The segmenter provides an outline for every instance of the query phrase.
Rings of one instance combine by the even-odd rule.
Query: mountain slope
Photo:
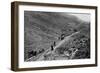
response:
[[[28,52],[33,51],[38,51],[42,49],[46,50],[46,49],[50,48],[51,44],[55,41],[57,42],[58,41],[58,37],[62,34],[65,34],[65,36],[68,36],[75,32],[80,31],[85,35],[86,34],[89,38],[89,34],[90,28],[89,30],[90,24],[86,22],[84,22],[76,17],[72,15],[68,14],[67,13],[64,17],[64,14],[59,12],[60,13],[52,12],[47,12],[31,11],[25,11],[24,14],[24,37],[25,35],[24,40],[24,46],[25,44],[24,49],[25,49],[24,53],[25,51],[24,57],[25,55],[25,60],[29,58],[28,53]],[[87,35],[86,33],[87,31]],[[74,37],[75,39],[75,36]]]

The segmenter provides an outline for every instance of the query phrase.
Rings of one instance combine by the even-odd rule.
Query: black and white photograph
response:
[[[54,69],[65,68],[88,67],[97,66],[97,7],[95,6],[72,5],[66,4],[56,4],[42,3],[22,2],[13,2],[12,5],[12,16],[11,33],[12,39],[11,60],[11,64],[12,70],[17,71],[35,70]]]
[[[24,11],[24,59],[26,62],[33,61],[40,61],[63,60],[83,59],[87,59],[90,58],[90,40],[91,42],[90,33],[90,19],[91,15],[88,13],[76,13],[58,12],[49,12],[31,11]]]

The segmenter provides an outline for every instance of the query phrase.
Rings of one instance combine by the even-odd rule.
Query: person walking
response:
[[[55,50],[54,49],[53,45],[51,45],[51,51]]]
[[[53,45],[56,46],[56,42],[54,40]]]

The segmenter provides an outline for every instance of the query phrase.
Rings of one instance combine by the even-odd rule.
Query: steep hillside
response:
[[[90,23],[84,22],[76,17],[72,15],[66,13],[65,17],[64,14],[59,12],[60,13],[52,12],[46,12],[30,11],[25,11],[24,14],[24,19],[25,17],[24,22],[24,46],[25,44],[24,49],[25,49],[24,53],[25,51],[24,57],[25,55],[25,60],[31,57],[32,56],[27,55],[30,53],[28,52],[34,51],[39,52],[37,51],[44,50],[44,51],[49,48],[50,48],[50,47],[54,41],[56,42],[60,41],[58,39],[61,34],[64,34],[65,37],[71,35],[71,34],[76,32],[78,31],[82,32],[79,35],[82,33],[82,35],[84,35],[88,37],[89,39]],[[78,36],[73,36],[73,38],[75,38]],[[42,53],[37,53],[40,54]]]

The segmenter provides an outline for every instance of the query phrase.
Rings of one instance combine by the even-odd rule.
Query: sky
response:
[[[84,21],[89,22],[90,20],[90,14],[70,14],[73,15]]]

